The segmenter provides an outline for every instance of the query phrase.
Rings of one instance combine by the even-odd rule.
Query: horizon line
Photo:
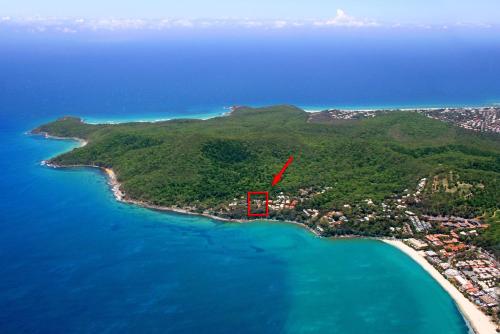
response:
[[[270,19],[238,18],[234,17],[210,18],[184,18],[166,17],[162,18],[102,17],[56,16],[0,16],[0,29],[5,28],[24,30],[32,32],[49,32],[72,33],[106,31],[110,32],[117,31],[161,31],[179,29],[199,29],[203,30],[231,28],[271,30],[296,29],[378,29],[410,29],[433,30],[464,29],[486,29],[499,28],[500,24],[469,22],[441,23],[423,24],[416,23],[382,22],[367,18],[360,18],[349,15],[343,9],[337,9],[336,16],[324,19],[315,18],[295,19],[282,18]]]

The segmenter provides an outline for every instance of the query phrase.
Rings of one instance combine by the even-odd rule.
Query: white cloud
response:
[[[324,28],[362,28],[383,27],[397,29],[413,28],[422,29],[439,29],[444,30],[456,27],[490,28],[494,26],[465,23],[444,26],[443,24],[433,26],[421,24],[380,23],[372,19],[358,18],[348,15],[343,9],[338,9],[334,17],[326,20],[289,20],[285,19],[265,20],[260,20],[249,18],[238,19],[234,18],[208,19],[173,19],[169,18],[159,19],[115,18],[101,18],[97,19],[85,18],[31,17],[18,18],[8,16],[0,17],[0,29],[12,29],[16,31],[74,33],[108,31],[166,31],[174,29],[227,29],[259,29],[266,30]]]
[[[151,30],[159,31],[171,29],[175,28],[179,29],[186,28],[224,28],[222,27],[265,29],[291,29],[303,27],[304,28],[317,26],[350,27],[375,26],[379,25],[372,21],[355,19],[339,9],[336,16],[332,19],[324,21],[304,20],[287,20],[283,19],[269,20],[261,20],[248,18],[242,19],[231,18],[217,19],[167,19],[105,18],[94,19],[86,18],[65,18],[43,17],[26,17],[22,18],[0,17],[0,24],[3,26],[7,25],[32,31],[44,31],[73,32],[96,31]]]
[[[255,20],[250,20],[244,19],[246,20],[236,21],[232,21],[237,25],[244,26],[242,27],[249,28],[257,28],[265,26],[263,21]]]
[[[195,26],[193,22],[189,20],[185,19],[181,19],[173,22],[173,25],[179,27],[190,28]]]
[[[457,22],[455,25],[459,27],[472,28],[492,28],[492,25],[487,23],[468,22]]]
[[[337,9],[335,17],[331,19],[324,21],[315,21],[313,25],[320,26],[346,27],[376,27],[381,25],[377,22],[372,20],[363,19],[359,19],[349,15],[345,13],[345,11],[341,9]]]
[[[274,27],[280,29],[286,27],[288,24],[288,22],[284,20],[279,20],[274,22]]]
[[[66,27],[58,27],[56,30],[62,33],[68,34],[77,33],[77,30]]]

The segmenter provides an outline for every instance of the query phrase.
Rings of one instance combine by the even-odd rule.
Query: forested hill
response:
[[[468,200],[460,200],[462,206],[492,208],[500,202],[499,176],[500,172],[500,139],[498,135],[483,135],[466,131],[415,113],[396,111],[373,118],[335,124],[307,124],[308,113],[291,106],[277,106],[257,109],[239,107],[229,116],[203,120],[176,120],[153,123],[134,123],[99,125],[85,124],[76,118],[66,117],[38,128],[34,132],[45,132],[54,136],[83,138],[89,141],[88,145],[54,158],[52,162],[61,165],[95,165],[114,168],[128,196],[163,205],[182,205],[197,202],[215,205],[254,190],[297,192],[301,188],[312,186],[332,186],[324,205],[336,205],[368,198],[379,200],[415,186],[420,178],[455,172],[462,182],[484,185]],[[274,190],[270,187],[272,178],[289,156],[294,154],[295,160],[281,183]],[[447,202],[440,203],[446,211]]]
[[[128,197],[163,206],[188,206],[202,209],[213,208],[245,195],[249,191],[270,191],[270,199],[281,191],[294,197],[302,189],[329,189],[305,204],[324,210],[336,209],[370,199],[376,203],[395,195],[402,195],[406,189],[415,190],[420,178],[431,180],[422,191],[422,201],[416,205],[422,214],[452,214],[471,217],[494,212],[500,202],[500,135],[474,133],[414,112],[394,111],[371,118],[333,123],[308,122],[308,113],[293,106],[274,106],[265,108],[236,108],[231,115],[204,120],[176,120],[153,123],[134,123],[99,125],[84,124],[78,118],[66,117],[33,130],[56,136],[84,138],[89,144],[53,158],[51,162],[58,165],[95,165],[114,169]],[[280,183],[272,189],[271,180],[291,154],[296,158]]]

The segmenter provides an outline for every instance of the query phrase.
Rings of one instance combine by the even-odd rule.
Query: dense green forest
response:
[[[99,125],[86,124],[75,118],[67,117],[42,126],[33,131],[64,137],[78,137],[88,140],[88,145],[53,158],[51,162],[60,165],[91,165],[113,167],[128,197],[158,205],[192,205],[209,208],[245,195],[247,191],[270,191],[271,198],[281,191],[290,194],[297,194],[299,189],[309,187],[332,187],[329,191],[315,198],[310,204],[323,209],[339,208],[346,203],[353,204],[369,198],[376,202],[415,187],[422,177],[430,180],[423,193],[423,201],[414,206],[423,214],[454,214],[468,217],[492,214],[500,204],[500,136],[467,131],[446,123],[428,118],[420,114],[406,111],[394,111],[372,118],[334,123],[308,123],[308,113],[293,106],[275,106],[264,108],[237,108],[231,115],[204,120],[176,120],[152,123],[134,123]],[[291,154],[296,158],[277,187],[271,187],[271,180]]]

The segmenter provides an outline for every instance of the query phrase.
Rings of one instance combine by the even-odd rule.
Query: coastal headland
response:
[[[500,195],[500,137],[495,132],[497,109],[459,110],[461,118],[448,117],[449,109],[404,111],[394,110],[347,112],[329,110],[311,114],[292,106],[275,106],[264,108],[236,107],[229,115],[206,120],[174,120],[154,123],[88,124],[77,118],[66,117],[33,130],[34,134],[82,140],[83,146],[44,162],[49,167],[97,167],[105,172],[115,196],[118,200],[156,210],[199,215],[227,222],[247,222],[245,192],[253,190],[267,190],[270,195],[270,220],[293,222],[307,228],[317,235],[328,237],[369,237],[414,240],[411,244],[427,257],[398,241],[387,241],[405,252],[426,269],[454,299],[462,312],[477,333],[493,333],[495,327],[486,314],[492,315],[497,322],[498,310],[495,287],[498,276],[498,263],[496,259]],[[298,157],[279,186],[271,187],[272,174],[291,153]],[[464,118],[478,113],[484,116],[483,126],[477,127]],[[459,124],[472,124],[470,128]]]

